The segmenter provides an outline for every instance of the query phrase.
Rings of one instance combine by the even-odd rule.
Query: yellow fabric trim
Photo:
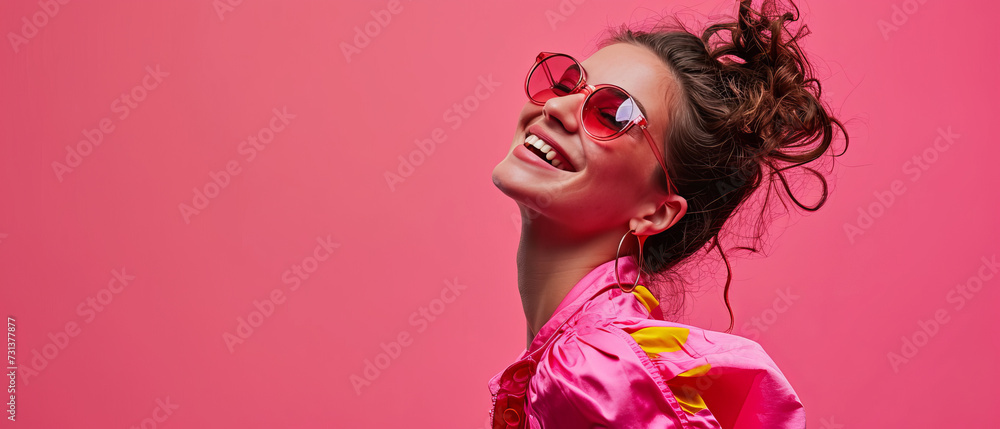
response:
[[[655,326],[640,329],[630,334],[636,342],[647,354],[651,359],[657,357],[659,353],[672,352],[680,350],[685,343],[689,333],[688,329],[680,327],[669,327]]]
[[[693,378],[706,375],[711,368],[711,364],[707,363],[683,372],[667,382],[668,385],[684,411],[690,414],[694,414],[707,407],[698,390],[688,385],[694,382]]]
[[[688,386],[677,386],[669,385],[670,388],[681,407],[684,411],[692,415],[697,413],[702,410],[708,408],[698,391]]]
[[[705,364],[687,371],[681,373],[676,376],[678,377],[696,377],[704,375],[708,373],[712,365],[707,363]]]
[[[659,306],[659,302],[650,292],[647,288],[639,284],[632,292],[640,301],[646,308],[648,312],[652,312],[652,308],[653,309]]]

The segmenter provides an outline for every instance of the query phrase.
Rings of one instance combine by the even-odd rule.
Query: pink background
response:
[[[38,372],[18,377],[18,427],[150,427],[362,427],[483,428],[490,403],[486,381],[512,361],[524,346],[524,323],[515,284],[516,205],[494,188],[489,175],[507,151],[524,96],[520,85],[535,53],[545,50],[588,56],[606,25],[642,21],[658,12],[731,13],[734,7],[720,2],[619,1],[409,2],[387,13],[388,1],[324,2],[245,1],[220,15],[210,0],[178,2],[68,2],[49,18],[37,1],[5,2],[0,18],[2,33],[34,36],[0,48],[0,313],[16,318],[19,365]],[[893,0],[821,2],[802,2],[803,17],[814,32],[804,43],[825,83],[825,95],[854,135],[848,154],[837,162],[830,203],[816,214],[788,216],[774,235],[769,256],[736,262],[732,294],[738,333],[760,341],[790,380],[806,406],[810,428],[970,427],[997,420],[998,280],[984,262],[999,253],[997,145],[995,134],[1000,44],[995,34],[996,3]],[[722,331],[729,321],[717,287],[694,298],[690,322]],[[403,181],[388,185],[384,175],[435,134],[440,140]],[[60,176],[51,167],[105,120],[100,143]],[[342,49],[375,16],[392,17],[348,62]],[[387,344],[378,375],[357,390],[351,380],[382,354]],[[215,197],[186,219],[179,208],[206,188]],[[249,315],[257,327],[239,344],[225,341]],[[282,294],[265,319],[253,311],[276,290]],[[210,183],[228,165],[235,167],[220,191]],[[852,237],[844,229],[859,224],[859,210],[874,216]],[[460,121],[451,106],[465,102],[476,108]],[[250,157],[249,135],[271,140]],[[125,286],[112,282],[114,269],[135,277]],[[475,98],[482,77],[500,84]],[[776,303],[780,292],[796,295],[791,304]],[[336,243],[329,257],[316,239]],[[140,99],[125,111],[123,94]],[[295,116],[273,121],[275,108]],[[927,159],[917,177],[913,157]],[[893,366],[889,353],[910,358]],[[458,296],[443,290],[457,280]],[[927,324],[938,312],[948,322]],[[551,26],[547,12],[565,18]],[[899,24],[884,34],[878,23]],[[146,76],[157,67],[167,76]]]

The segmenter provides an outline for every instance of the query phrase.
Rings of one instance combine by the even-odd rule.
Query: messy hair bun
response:
[[[773,1],[764,1],[761,11],[754,11],[749,0],[740,2],[738,22],[713,24],[702,35],[701,40],[708,48],[708,56],[720,62],[719,71],[724,78],[722,92],[735,103],[726,116],[724,127],[742,132],[736,142],[752,145],[767,164],[772,159],[796,164],[787,168],[807,163],[822,155],[832,142],[832,126],[843,128],[839,121],[830,117],[820,102],[821,85],[812,75],[811,65],[806,60],[797,42],[808,33],[806,26],[801,27],[792,35],[784,25],[798,20],[798,11],[780,13]],[[722,35],[727,31],[730,37],[723,43],[712,45],[711,38]],[[789,149],[809,146],[820,139],[820,144],[802,153],[795,153]],[[823,204],[823,199],[815,207],[799,206],[812,212]],[[788,194],[797,202],[793,193]]]
[[[737,249],[758,252],[765,224],[764,216],[775,179],[781,183],[786,193],[797,206],[808,211],[818,210],[826,201],[828,192],[826,179],[818,171],[803,165],[816,161],[830,149],[836,127],[843,134],[846,152],[847,134],[842,123],[830,113],[821,101],[821,86],[798,43],[809,31],[804,25],[793,31],[788,27],[800,18],[795,4],[783,8],[773,0],[764,0],[758,9],[753,8],[750,0],[741,0],[736,20],[711,24],[698,37],[678,23],[660,24],[651,31],[634,31],[626,27],[617,30],[602,45],[629,43],[648,48],[665,61],[680,89],[665,96],[670,104],[670,115],[664,150],[668,172],[678,192],[688,203],[687,213],[670,229],[646,239],[642,262],[646,271],[655,274],[677,289],[679,281],[673,269],[703,248],[707,251],[718,250],[726,266],[727,276],[724,295],[732,326],[734,321],[728,295],[732,275],[730,265],[719,239],[723,226],[759,188],[765,193],[751,244]],[[822,186],[822,195],[814,205],[802,204],[790,187],[786,173],[797,166],[816,178]],[[680,299],[670,300],[671,311],[683,308],[684,290],[674,290]],[[661,185],[667,187],[660,171]]]

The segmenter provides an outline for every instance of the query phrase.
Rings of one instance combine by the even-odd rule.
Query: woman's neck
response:
[[[603,235],[592,236],[581,239],[577,233],[566,233],[561,226],[541,217],[529,219],[522,210],[522,231],[517,255],[518,285],[527,326],[527,349],[539,331],[552,316],[555,310],[573,287],[596,267],[614,258],[620,236],[615,232],[610,232]]]

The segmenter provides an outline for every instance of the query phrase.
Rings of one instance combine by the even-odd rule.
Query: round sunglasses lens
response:
[[[641,114],[633,99],[622,91],[615,88],[601,88],[592,94],[585,104],[582,115],[585,128],[592,134],[598,137],[610,137],[622,131],[631,122]]]
[[[536,102],[543,102],[553,97],[566,95],[578,86],[582,79],[582,75],[579,66],[572,58],[561,55],[555,55],[545,59],[534,68],[528,78],[526,89],[529,97]]]

